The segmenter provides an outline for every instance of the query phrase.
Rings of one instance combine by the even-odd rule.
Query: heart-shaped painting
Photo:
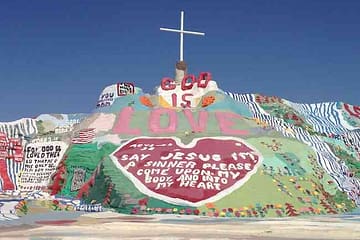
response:
[[[111,155],[111,157],[116,166],[130,179],[139,190],[145,194],[174,204],[194,206],[199,206],[208,202],[213,202],[227,195],[245,183],[256,170],[262,159],[260,153],[240,138],[230,137],[211,137],[194,139],[191,143],[184,145],[179,138],[173,137],[164,138],[144,137],[138,137],[130,140],[114,151]]]

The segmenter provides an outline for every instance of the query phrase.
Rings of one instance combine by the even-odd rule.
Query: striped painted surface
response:
[[[345,163],[335,156],[328,145],[319,137],[312,135],[300,128],[287,123],[281,119],[271,116],[255,101],[254,95],[250,94],[243,94],[225,93],[235,100],[248,105],[253,114],[253,117],[265,122],[271,127],[280,132],[287,137],[292,137],[312,147],[316,153],[317,161],[324,169],[335,181],[340,189],[347,193],[349,197],[355,201],[358,206],[360,206],[360,180],[349,175],[349,170]],[[358,146],[360,139],[360,135],[358,132],[350,131],[343,125],[339,116],[341,114],[337,108],[336,103],[310,104],[297,104],[286,101],[288,105],[305,116],[307,122],[313,126],[315,130],[324,133],[338,133],[349,137],[354,145]]]
[[[321,103],[311,104],[303,104],[295,103],[285,100],[284,101],[285,104],[291,107],[304,116],[306,122],[313,126],[314,130],[321,133],[326,133],[341,134],[349,130],[354,130],[349,125],[342,121],[341,115],[341,111],[338,107],[338,103],[336,102]]]
[[[0,132],[5,133],[8,138],[17,138],[22,139],[22,144],[24,148],[30,136],[35,136],[38,132],[36,125],[36,120],[28,118],[24,118],[19,120],[5,123],[3,122],[0,123]],[[7,168],[7,172],[9,177],[13,183],[15,188],[14,190],[18,190],[18,176],[20,172],[23,168],[23,162],[17,162],[12,159],[7,159],[6,162]],[[1,179],[0,184],[0,191],[4,190],[3,189],[3,182]]]
[[[72,138],[72,143],[77,144],[84,144],[89,143],[93,141],[95,137],[95,129],[93,128],[87,128],[89,129],[84,129],[80,130],[77,134],[78,136]]]
[[[246,104],[253,113],[260,113],[265,115],[269,115],[266,111],[262,109],[258,103],[256,103],[254,94],[240,94],[228,92],[224,92],[225,94],[230,96],[233,99],[242,103]]]
[[[11,122],[0,122],[0,132],[2,132],[6,133],[9,138],[14,138],[26,136],[35,135],[38,133],[36,125],[36,120],[34,119],[28,118],[24,118],[19,120]]]

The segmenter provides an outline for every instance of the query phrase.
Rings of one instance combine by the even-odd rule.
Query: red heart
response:
[[[213,202],[225,196],[238,188],[250,178],[250,176],[256,172],[257,167],[261,161],[262,157],[255,148],[251,147],[240,138],[228,137],[212,137],[195,139],[187,145],[182,144],[179,138],[160,138],[140,137],[131,140],[114,151],[111,156],[115,164],[135,185],[139,190],[145,194],[171,203],[194,206],[199,206],[207,202]]]

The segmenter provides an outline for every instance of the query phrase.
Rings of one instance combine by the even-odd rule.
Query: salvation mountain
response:
[[[272,217],[344,213],[360,207],[360,107],[338,102],[310,104],[298,104],[284,99],[256,94],[239,94],[222,91],[209,73],[204,72],[196,76],[190,74],[177,81],[165,77],[154,94],[146,94],[132,83],[119,83],[106,87],[100,95],[94,111],[89,114],[43,114],[35,118],[24,118],[14,122],[0,123],[0,188],[2,192],[15,195],[21,200],[15,207],[18,214],[27,214],[32,208],[41,206],[56,210],[85,210],[93,211],[110,209],[129,214],[178,214],[237,217]]]

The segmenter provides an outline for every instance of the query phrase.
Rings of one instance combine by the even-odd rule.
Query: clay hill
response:
[[[360,107],[338,102],[307,104],[294,103],[285,99],[254,94],[241,94],[226,92],[220,89],[209,72],[196,75],[185,75],[184,80],[176,82],[169,78],[164,78],[154,94],[146,94],[133,83],[119,83],[106,87],[100,95],[94,111],[88,114],[43,114],[35,118],[24,118],[14,122],[0,123],[0,165],[1,191],[18,197],[19,202],[14,207],[18,213],[26,214],[34,207],[46,207],[56,210],[71,210],[102,211],[108,209],[127,214],[178,214],[237,217],[268,217],[346,213],[360,206]]]

